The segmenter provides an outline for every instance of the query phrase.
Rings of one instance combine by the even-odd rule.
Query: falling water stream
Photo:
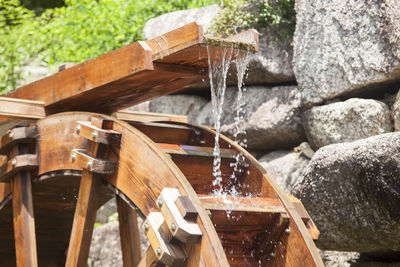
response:
[[[239,192],[236,187],[237,185],[237,175],[243,172],[244,157],[241,153],[236,156],[235,161],[232,165],[233,170],[230,179],[230,188],[225,191],[222,185],[221,159],[219,142],[221,123],[221,118],[223,107],[226,88],[226,78],[233,57],[236,56],[236,63],[238,78],[238,96],[236,102],[236,116],[234,124],[234,141],[243,147],[247,146],[246,134],[244,122],[244,113],[245,115],[243,96],[243,80],[250,57],[250,53],[246,51],[236,50],[232,48],[226,48],[207,46],[209,69],[209,74],[213,112],[214,123],[214,127],[216,131],[214,151],[213,174],[215,178],[213,184],[216,188],[213,193],[216,196],[226,198],[227,195],[235,196],[239,196]]]

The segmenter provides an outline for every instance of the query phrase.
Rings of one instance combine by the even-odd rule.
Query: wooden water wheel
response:
[[[312,238],[318,236],[318,231],[299,201],[283,192],[273,179],[249,153],[226,137],[220,138],[221,154],[222,187],[237,187],[240,196],[224,198],[214,194],[213,151],[215,133],[211,128],[178,122],[158,121],[156,116],[146,122],[124,116],[124,121],[114,118],[123,117],[119,112],[114,117],[83,111],[102,110],[107,114],[132,103],[136,103],[178,90],[197,82],[204,76],[205,50],[200,26],[194,23],[147,42],[150,47],[150,61],[144,70],[137,66],[148,60],[138,60],[139,56],[128,49],[116,51],[21,88],[0,99],[0,112],[5,118],[0,128],[9,130],[1,137],[0,151],[0,191],[0,252],[1,266],[86,266],[96,212],[100,206],[115,195],[117,199],[123,260],[125,266],[323,266]],[[231,164],[239,153],[243,158],[243,170],[235,180],[230,179],[232,172]],[[146,253],[141,256],[138,238],[140,229],[147,235],[150,245]],[[138,214],[146,221],[140,226],[136,223]],[[165,42],[166,47],[155,48],[161,42]],[[85,110],[60,113],[64,110]],[[107,71],[107,64],[111,64],[112,69]],[[143,48],[147,43],[138,43]]]

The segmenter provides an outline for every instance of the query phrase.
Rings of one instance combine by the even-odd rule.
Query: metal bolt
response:
[[[288,234],[290,234],[291,231],[289,227],[285,229],[285,233]]]
[[[12,140],[14,137],[14,132],[12,131],[10,131],[8,136],[10,137],[8,138]]]
[[[147,222],[145,223],[144,223],[143,227],[145,232],[147,232],[149,230],[149,226]]]
[[[16,159],[13,159],[11,163],[11,164],[14,169],[17,163]]]
[[[81,126],[79,125],[77,125],[75,129],[76,133],[79,134],[81,129]]]
[[[275,252],[271,252],[270,255],[271,257],[275,257],[276,255],[276,253]]]
[[[97,132],[93,131],[92,133],[92,137],[95,141],[97,137]]]
[[[176,231],[176,227],[175,223],[171,223],[171,229],[174,233]]]
[[[157,204],[159,208],[161,208],[163,204],[163,202],[161,198],[160,197],[157,201]]]
[[[160,257],[162,253],[162,251],[160,247],[158,247],[156,251],[157,256]]]
[[[71,153],[71,158],[70,159],[72,163],[74,163],[76,159],[76,155],[74,152],[72,155]]]
[[[92,167],[93,162],[92,161],[88,161],[87,164],[87,168],[89,169],[93,168]]]

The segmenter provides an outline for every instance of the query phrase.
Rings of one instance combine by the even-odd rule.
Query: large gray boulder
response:
[[[365,252],[380,251],[400,251],[400,178],[400,132],[395,132],[375,136],[353,142],[329,145],[318,150],[306,168],[303,177],[303,181],[295,187],[293,193],[299,197],[321,232],[317,244],[321,249]]]
[[[206,32],[211,23],[214,18],[222,9],[217,5],[212,5],[210,6],[186,10],[171,12],[149,20],[146,23],[143,30],[144,38],[149,39],[153,38],[168,32],[192,22],[196,22],[203,26],[203,31]]]
[[[188,121],[192,123],[196,121],[199,114],[202,109],[208,102],[205,98],[199,96],[191,95],[167,95],[155,99],[150,101],[149,107],[149,111],[151,112],[169,114],[184,115],[188,116]]]
[[[292,62],[293,58],[293,48],[292,44],[293,40],[293,36],[290,35],[283,38],[278,38],[275,33],[268,28],[264,28],[260,30],[259,43],[259,51],[250,57],[247,74],[244,79],[245,85],[271,84],[288,83],[295,83],[296,79],[294,74]],[[232,85],[237,84],[236,67],[233,66],[230,71],[231,75],[227,77],[227,84]]]
[[[351,0],[347,1],[339,0],[333,0],[329,2],[318,0],[298,0],[296,4],[296,29],[294,39],[294,70],[300,90],[301,90],[307,103],[316,103],[339,96],[352,94],[370,89],[381,90],[392,86],[400,80],[400,4],[394,0]]]
[[[291,151],[283,150],[278,150],[269,153],[263,156],[258,160],[262,165],[272,176],[279,185],[288,193],[290,193],[294,185],[300,182],[302,178],[302,174],[309,161],[306,157],[302,156],[301,153],[296,153]]]
[[[281,86],[275,87],[253,86],[249,86],[246,90],[243,95],[246,113],[244,117],[248,148],[256,150],[269,150],[285,148],[290,148],[305,140],[305,135],[301,120],[301,95],[295,86]],[[236,105],[238,90],[234,87],[227,88],[223,109],[221,125],[221,131],[232,138],[234,132],[235,126],[234,122],[236,114],[234,111]],[[203,108],[195,122],[199,124],[204,124],[213,125],[212,110],[211,102]]]
[[[303,119],[304,126],[308,139],[314,148],[319,148],[329,144],[347,142],[353,141],[392,131],[392,125],[390,111],[387,105],[377,100],[352,98],[343,102],[339,102],[312,108],[304,112]]]

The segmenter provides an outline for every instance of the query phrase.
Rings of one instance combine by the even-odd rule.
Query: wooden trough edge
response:
[[[201,82],[206,75],[203,70],[208,68],[206,45],[246,49],[254,53],[258,48],[258,33],[254,31],[248,31],[225,40],[207,37],[204,36],[202,26],[194,22],[147,41],[139,41],[125,46],[80,64],[68,64],[60,68],[61,71],[53,75],[23,86],[5,95],[7,97],[39,101],[43,102],[47,115],[72,110],[100,112],[110,114],[120,109],[178,91]],[[247,42],[239,42],[241,37]]]

